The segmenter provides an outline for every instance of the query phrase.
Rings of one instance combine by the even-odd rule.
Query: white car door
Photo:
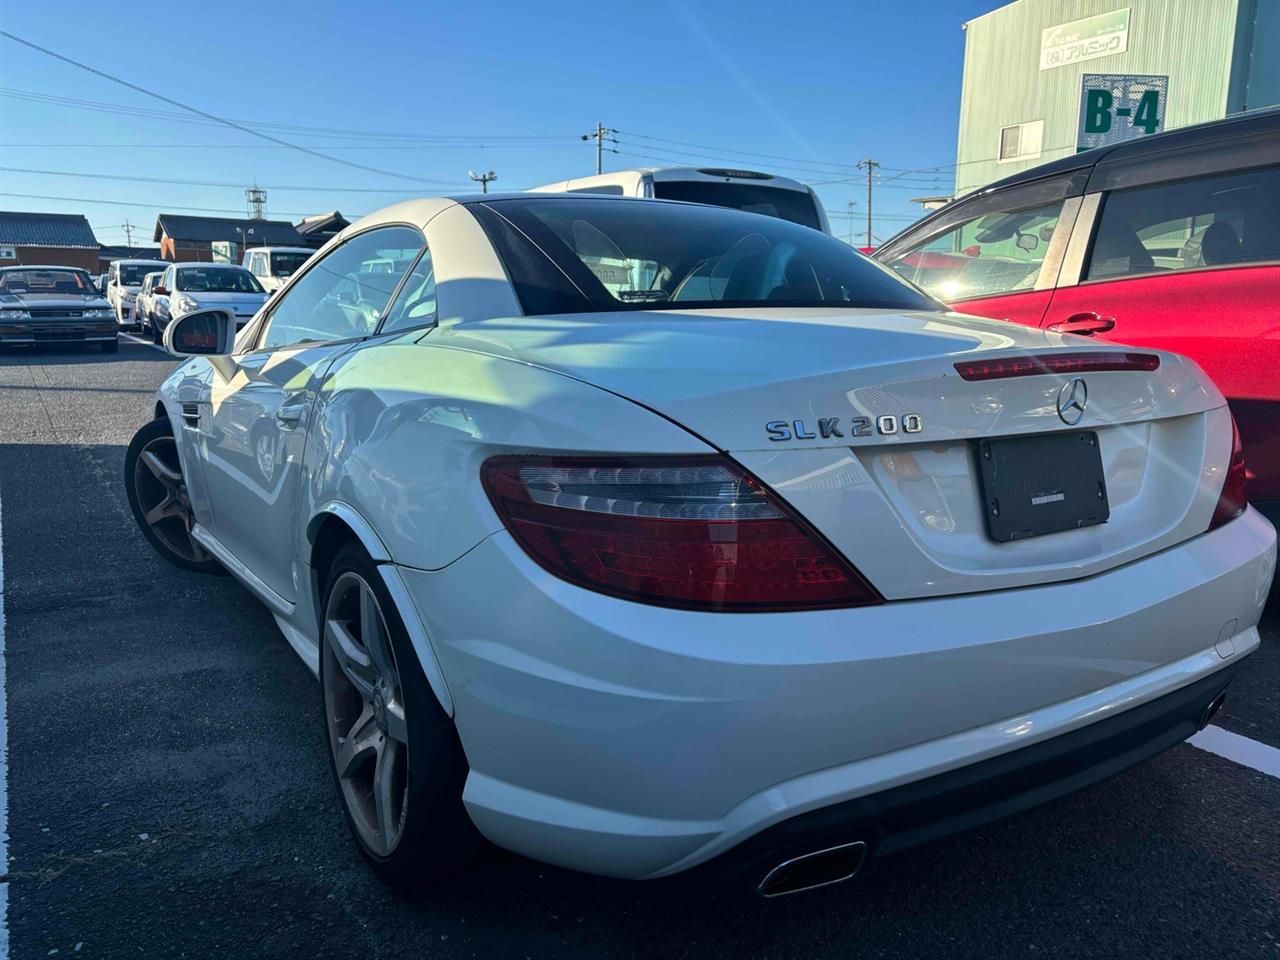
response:
[[[213,533],[220,544],[284,601],[293,602],[296,596],[295,507],[311,410],[330,363],[355,342],[372,334],[413,257],[424,245],[420,231],[395,225],[355,235],[315,263],[272,304],[252,348],[217,366],[210,384],[205,456],[205,476],[211,504]],[[372,261],[383,261],[393,258],[398,268],[391,273],[366,270]]]

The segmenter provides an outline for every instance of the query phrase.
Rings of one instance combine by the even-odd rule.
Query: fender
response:
[[[364,548],[374,562],[379,564],[391,562],[391,556],[384,543],[371,526],[355,509],[340,501],[332,500],[322,505],[308,523],[306,529],[307,544],[314,545],[316,534],[322,521],[326,515],[333,515],[339,518],[354,532]]]
[[[426,678],[440,705],[450,718],[454,715],[453,701],[436,653],[424,626],[423,621],[384,543],[371,526],[355,509],[340,501],[325,502],[306,526],[306,541],[312,545],[321,522],[327,514],[338,517],[353,531],[364,548],[376,564],[408,634]]]

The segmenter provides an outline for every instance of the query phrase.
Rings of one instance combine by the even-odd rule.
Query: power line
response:
[[[684,141],[648,135],[630,131],[617,131],[627,136],[633,136],[641,139],[692,147],[712,151],[716,154],[723,154],[727,153],[800,163],[805,165],[845,168],[845,164],[839,162],[808,159],[748,151],[732,148],[716,147]],[[937,165],[929,167],[908,169],[888,167],[881,168],[888,171],[919,172],[936,169],[944,165]]]
[[[71,149],[117,149],[140,150],[180,149],[215,150],[281,150],[289,148],[273,144],[249,143],[226,144],[192,143],[164,143],[117,142],[113,143],[0,143],[0,149],[16,148]],[[452,151],[475,150],[517,150],[525,151],[551,148],[562,149],[568,144],[559,140],[552,142],[495,144],[475,143],[375,143],[353,144],[313,144],[312,146],[335,150],[447,150]]]
[[[912,180],[884,186],[888,189],[904,189],[916,192],[929,189],[950,189],[951,183],[943,180],[927,181],[916,181]],[[611,151],[621,156],[685,166],[688,162],[665,156],[636,152],[628,148],[627,144],[619,142],[621,149]],[[818,186],[849,183],[862,181],[862,176],[846,177],[835,180],[825,180],[813,181],[802,178],[791,178],[810,186]],[[881,179],[876,179],[877,185],[881,185]],[[724,162],[721,158],[719,162]]]
[[[561,134],[425,134],[333,128],[240,119],[233,122],[254,128],[305,136],[330,136],[365,140],[380,139],[447,146],[458,140],[462,146],[484,141],[507,141],[513,144],[542,141],[567,144],[578,139],[577,135]],[[134,116],[145,119],[158,119],[206,125],[216,125],[222,121],[189,116],[182,113],[108,102],[75,98],[16,88],[0,87],[0,96],[68,107]],[[283,145],[292,150],[292,145]]]
[[[56,59],[193,114],[224,125],[249,135],[291,148],[301,153],[356,169],[381,175],[423,182],[421,178],[350,161],[299,145],[196,108],[117,77],[5,31],[0,31],[1,36]]]
[[[185,180],[176,178],[165,178],[40,169],[4,166],[0,166],[0,171],[4,172],[48,176],[54,176],[191,186],[243,189],[243,182]],[[263,189],[285,191],[346,192],[379,194],[394,193],[421,194],[421,188],[365,188],[334,186],[263,185]],[[428,181],[441,186],[462,186],[464,181]]]
[[[0,191],[0,196],[30,199],[35,199],[117,206],[130,206],[177,212],[188,211],[207,213],[223,213],[234,214],[242,220],[244,216],[244,209],[226,208],[213,208],[172,204],[160,204],[143,201],[108,200],[96,198],[72,197],[11,192]],[[277,216],[296,217],[314,216],[314,211],[307,212],[295,211],[276,211]],[[364,214],[350,216],[353,222]]]

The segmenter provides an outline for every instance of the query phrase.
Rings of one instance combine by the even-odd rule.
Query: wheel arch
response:
[[[323,595],[321,579],[343,546],[352,541],[359,542],[376,565],[410,639],[427,680],[441,707],[450,718],[454,715],[453,701],[437,655],[416,605],[387,549],[370,524],[349,505],[333,500],[323,505],[306,525],[306,539],[310,549],[309,556],[319,642],[323,644]]]

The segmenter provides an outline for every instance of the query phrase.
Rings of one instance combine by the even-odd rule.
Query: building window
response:
[[[1043,120],[1036,120],[1004,127],[1000,131],[998,158],[999,162],[1005,162],[1038,158],[1042,152]]]

